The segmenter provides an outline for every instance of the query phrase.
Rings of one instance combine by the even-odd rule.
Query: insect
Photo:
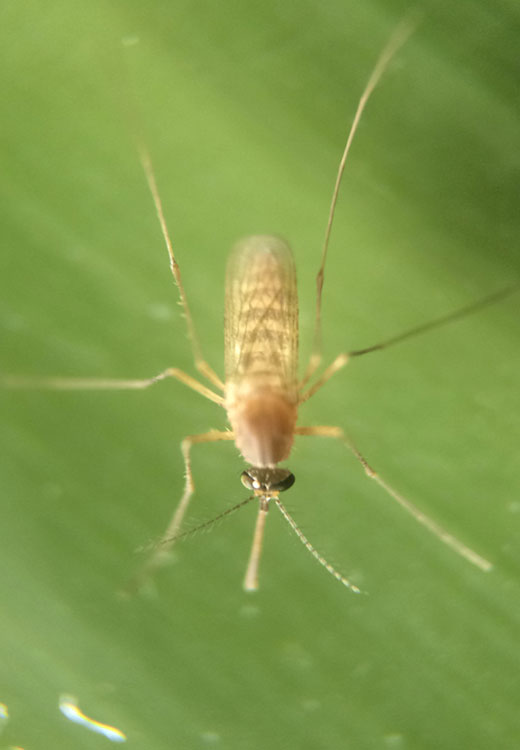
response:
[[[390,347],[404,340],[473,313],[504,298],[518,289],[518,284],[501,290],[470,305],[367,348],[340,354],[317,376],[321,361],[321,310],[324,275],[330,236],[342,177],[353,140],[367,102],[394,55],[413,31],[413,23],[406,21],[398,27],[381,53],[360,99],[348,136],[335,183],[318,274],[313,345],[311,357],[302,378],[298,380],[298,309],[295,265],[291,250],[285,241],[276,236],[253,236],[236,244],[228,262],[226,282],[225,355],[225,383],[203,357],[166,221],[152,165],[147,150],[140,146],[140,156],[169,256],[170,266],[184,312],[196,368],[209,385],[174,367],[168,368],[152,378],[132,380],[48,378],[35,381],[5,377],[2,384],[15,387],[40,387],[60,389],[144,389],[168,378],[174,378],[226,410],[231,429],[187,436],[182,442],[186,478],[184,492],[167,528],[136,580],[143,581],[162,564],[166,551],[181,537],[194,531],[180,532],[194,488],[190,452],[194,445],[219,441],[233,441],[249,467],[242,472],[241,481],[252,494],[246,499],[217,516],[211,523],[257,498],[259,506],[251,550],[243,587],[251,592],[258,588],[259,567],[265,524],[270,505],[274,503],[307,549],[336,579],[356,594],[361,590],[352,581],[329,564],[307,539],[281,501],[280,494],[293,486],[295,475],[279,465],[289,458],[295,436],[315,436],[340,440],[356,457],[369,477],[373,479],[414,518],[458,554],[482,570],[490,571],[492,564],[445,530],[381,478],[339,426],[298,426],[297,421],[299,406],[315,394],[353,358]]]

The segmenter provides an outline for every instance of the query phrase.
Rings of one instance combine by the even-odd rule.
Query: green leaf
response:
[[[259,593],[247,595],[241,587],[256,515],[255,504],[178,546],[174,563],[157,575],[156,595],[123,599],[117,595],[143,558],[134,551],[161,534],[183,489],[182,436],[226,426],[224,411],[173,381],[142,392],[2,391],[0,440],[2,602],[0,612],[0,700],[10,709],[0,746],[95,748],[109,742],[59,713],[59,695],[73,695],[86,715],[119,728],[134,748],[308,749],[371,748],[510,750],[518,739],[519,654],[518,297],[398,346],[354,361],[301,409],[301,424],[340,424],[383,477],[421,509],[495,564],[491,574],[474,569],[410,518],[371,481],[339,443],[299,438],[289,464],[297,483],[283,500],[313,544],[369,596],[352,595],[314,562],[274,508],[268,517]],[[304,2],[36,2],[5,2],[0,13],[2,64],[2,252],[0,256],[1,373],[12,375],[141,378],[172,365],[194,373],[185,327],[157,221],[133,140],[144,137],[151,154],[186,289],[207,359],[222,374],[225,255],[238,237],[259,232],[282,234],[294,248],[300,283],[302,368],[310,349],[314,309],[314,283],[335,175],[355,106],[379,53],[406,10],[400,3]],[[326,272],[323,315],[326,362],[342,350],[359,349],[474,301],[519,278],[518,12],[513,5],[481,2],[432,5],[371,99],[352,151],[339,201]],[[239,478],[243,465],[231,442],[196,448],[193,460],[197,489],[188,523],[204,521],[245,497]]]

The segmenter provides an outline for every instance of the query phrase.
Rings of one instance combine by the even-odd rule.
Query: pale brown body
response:
[[[262,235],[245,238],[237,244],[229,257],[226,280],[225,354],[225,406],[237,447],[246,461],[256,467],[273,467],[289,457],[293,443],[298,407],[297,369],[298,355],[298,309],[295,265],[290,247],[280,238]]]

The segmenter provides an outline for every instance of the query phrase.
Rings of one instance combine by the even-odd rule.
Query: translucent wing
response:
[[[296,387],[298,356],[298,307],[295,264],[290,248],[285,241],[276,236],[249,236],[235,245],[228,262],[226,281],[225,334],[225,365],[227,382],[236,382],[250,377],[259,378],[264,376],[284,389],[290,390]]]

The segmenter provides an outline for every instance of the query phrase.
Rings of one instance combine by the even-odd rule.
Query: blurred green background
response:
[[[129,748],[224,748],[231,750],[295,748],[512,749],[519,742],[519,639],[518,298],[513,297],[492,309],[402,345],[355,361],[301,410],[301,424],[341,424],[384,477],[439,522],[496,564],[493,573],[483,575],[437,541],[371,484],[341,446],[318,440],[298,440],[290,464],[298,481],[284,501],[312,542],[370,595],[352,596],[312,560],[275,510],[269,515],[259,594],[246,596],[241,587],[256,511],[254,505],[178,547],[175,563],[157,577],[157,595],[121,601],[116,594],[140,562],[134,550],[161,533],[182,490],[181,436],[225,426],[224,412],[174,381],[141,393],[1,392],[0,494],[0,697],[12,715],[0,738],[0,748],[99,748],[109,741],[69,722],[58,711],[59,694],[73,694],[85,712],[126,732]],[[405,2],[210,2],[4,1],[0,10],[2,124],[0,299],[1,371],[13,374],[145,378],[172,364],[192,372],[190,350],[159,230],[132,139],[136,129],[146,134],[192,308],[208,360],[222,373],[223,268],[228,250],[239,236],[261,232],[283,234],[294,247],[300,280],[302,357],[309,351],[314,303],[314,281],[335,173],[356,103],[378,54],[408,7]],[[325,283],[325,356],[368,345],[490,293],[519,277],[519,8],[511,2],[426,3],[423,22],[391,66],[369,106],[355,144],[338,207]],[[233,444],[201,446],[193,455],[197,490],[189,522],[207,519],[245,496],[238,478],[242,465]]]

